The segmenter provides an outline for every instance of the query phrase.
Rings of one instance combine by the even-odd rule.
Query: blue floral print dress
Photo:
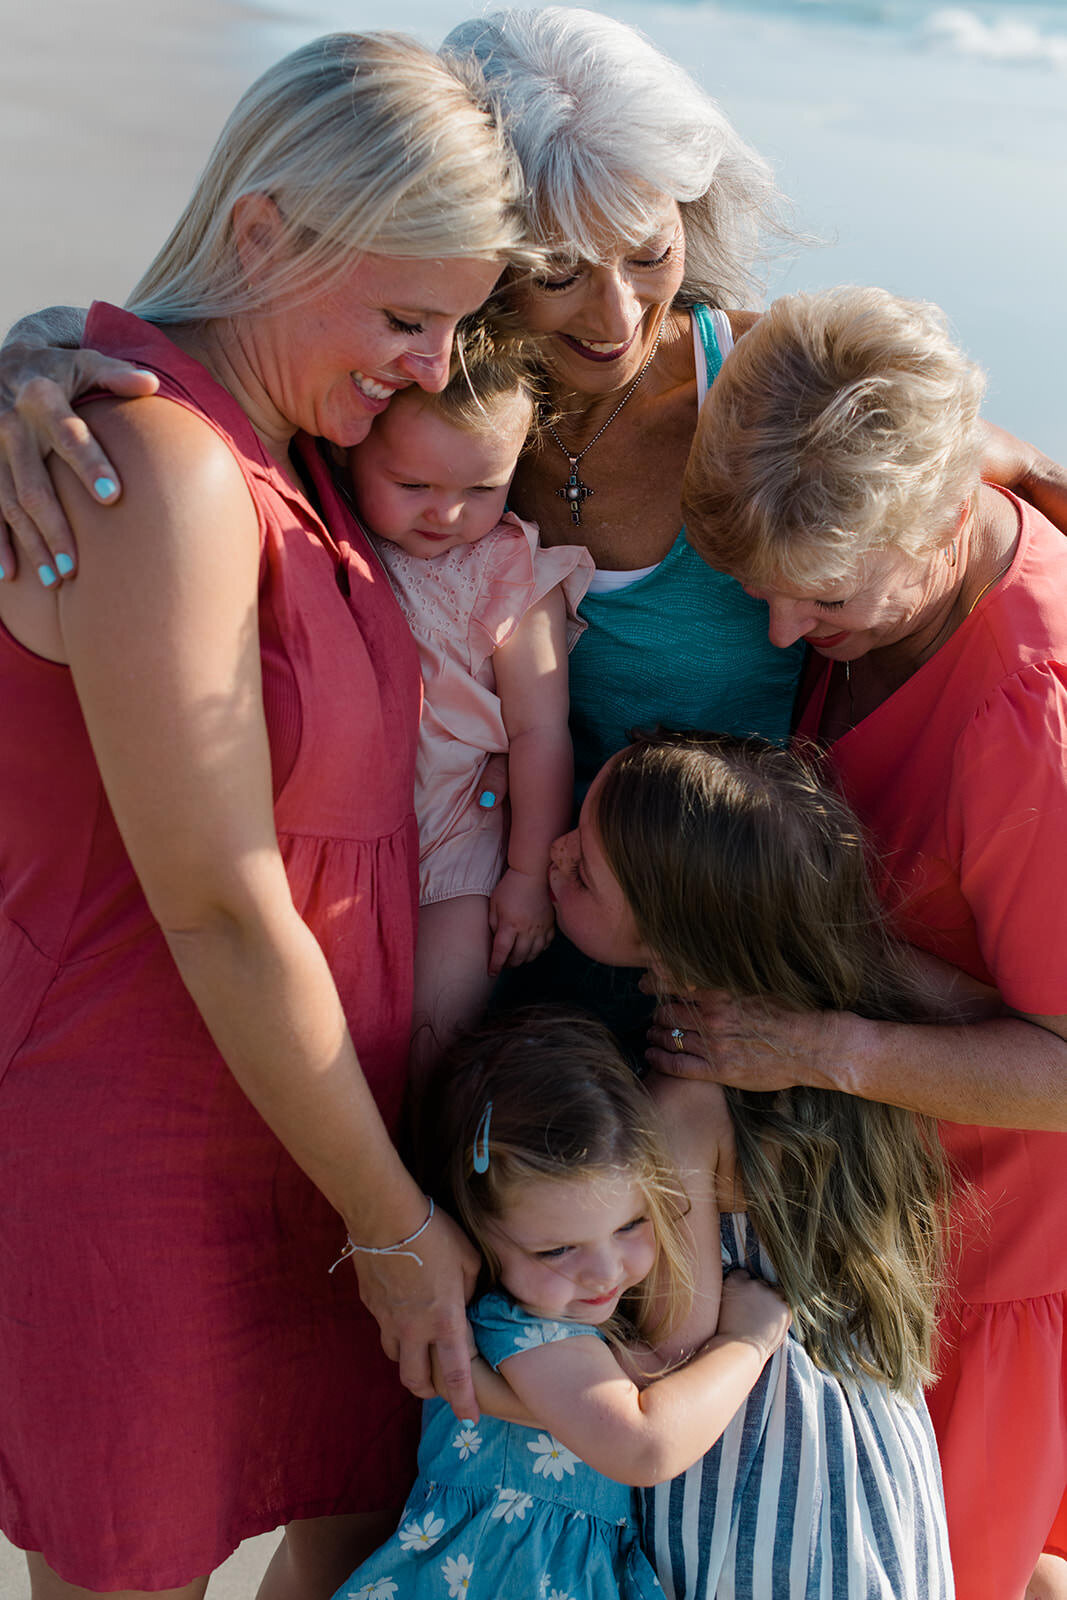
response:
[[[425,1404],[418,1478],[393,1537],[358,1569],[341,1588],[334,1600],[593,1600],[661,1600],[664,1594],[636,1538],[634,1491],[597,1473],[547,1432],[483,1417],[476,1423],[458,1421],[443,1400]],[[577,1336],[602,1336],[596,1327],[538,1319],[501,1293],[489,1292],[472,1307],[470,1316],[479,1350],[495,1369],[519,1351]]]

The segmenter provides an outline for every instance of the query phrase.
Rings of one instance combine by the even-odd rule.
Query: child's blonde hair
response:
[[[685,1316],[691,1303],[693,1275],[683,1218],[689,1206],[668,1155],[654,1102],[623,1059],[611,1034],[598,1021],[578,1013],[538,1006],[496,1019],[466,1036],[449,1052],[435,1081],[431,1110],[421,1118],[424,1145],[419,1166],[434,1197],[459,1219],[482,1253],[489,1285],[499,1280],[500,1266],[485,1225],[501,1213],[515,1187],[535,1179],[592,1179],[624,1176],[641,1188],[658,1248],[659,1269],[627,1296],[626,1310],[639,1336],[653,1343]],[[486,1160],[475,1163],[476,1148]]]
[[[466,433],[482,436],[495,430],[501,406],[513,403],[527,406],[529,419],[525,451],[537,437],[548,404],[538,343],[502,317],[482,309],[463,319],[457,327],[454,354],[448,384],[437,393],[419,392],[416,398],[419,407]]]
[[[606,857],[667,987],[715,989],[804,1011],[849,1010],[880,1020],[932,1020],[932,1008],[906,945],[891,936],[871,884],[865,840],[854,815],[801,758],[765,742],[720,736],[659,734],[639,741],[612,760],[597,796],[596,824]],[[727,1089],[747,1206],[787,1297],[797,1331],[816,1362],[842,1377],[864,1371],[909,1394],[930,1377],[935,1295],[941,1280],[947,1173],[933,1121],[905,1110],[831,1091],[797,1087],[771,1094]]]

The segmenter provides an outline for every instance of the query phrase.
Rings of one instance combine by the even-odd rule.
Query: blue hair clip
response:
[[[489,1147],[490,1127],[493,1104],[491,1099],[487,1104],[474,1135],[472,1156],[474,1173],[484,1174],[488,1171],[490,1158]]]

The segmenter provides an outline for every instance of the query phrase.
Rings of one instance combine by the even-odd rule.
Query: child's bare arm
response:
[[[524,1426],[539,1426],[539,1422],[519,1399],[504,1377],[479,1355],[471,1339],[471,1374],[480,1413]],[[431,1375],[439,1397],[447,1400],[436,1350],[431,1349]]]
[[[633,1382],[607,1344],[594,1337],[577,1337],[519,1352],[502,1363],[508,1384],[542,1426],[583,1461],[613,1480],[644,1487],[678,1476],[710,1449],[749,1394],[770,1356],[786,1335],[790,1315],[781,1298],[767,1286],[742,1274],[736,1290],[730,1293],[729,1331],[713,1336],[690,1362],[642,1388]]]
[[[720,1194],[730,1202],[734,1165],[733,1131],[722,1090],[718,1086],[671,1078],[654,1072],[646,1078],[646,1085],[657,1105],[666,1140],[689,1201],[685,1224],[689,1237],[693,1275],[693,1296],[689,1314],[656,1344],[656,1355],[669,1364],[684,1360],[718,1331],[720,1300],[723,1285],[722,1258],[719,1234]]]
[[[489,969],[495,976],[507,965],[519,965],[539,954],[553,936],[554,919],[546,886],[550,843],[569,826],[572,802],[573,758],[567,721],[569,708],[564,598],[558,587],[526,613],[512,637],[494,653],[494,671],[509,742],[509,795],[511,814],[507,869],[490,901],[490,923],[494,936]]]

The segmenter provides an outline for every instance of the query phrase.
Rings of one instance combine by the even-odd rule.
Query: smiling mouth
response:
[[[563,332],[558,336],[569,346],[586,359],[601,362],[614,361],[626,353],[632,345],[636,336],[636,330],[628,339],[620,343],[611,343],[579,339]]]
[[[376,403],[389,400],[402,385],[386,385],[357,371],[353,371],[349,374],[355,387],[369,400]]]
[[[808,636],[807,642],[816,648],[823,647],[835,647],[846,640],[850,636],[847,630],[832,635],[824,636]]]
[[[617,1298],[621,1290],[617,1288],[601,1296],[582,1299],[581,1303],[591,1306],[601,1306],[609,1303],[613,1300]]]

